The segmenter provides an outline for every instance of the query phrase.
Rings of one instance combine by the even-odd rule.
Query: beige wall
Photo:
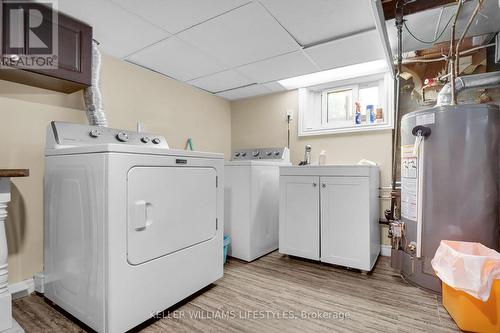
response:
[[[381,172],[380,184],[384,187],[390,186],[391,178],[391,130],[368,132],[298,137],[297,121],[298,117],[298,91],[291,91],[231,102],[232,149],[277,146],[286,146],[287,140],[287,133],[286,112],[290,109],[294,111],[294,117],[291,127],[291,155],[292,161],[295,165],[304,158],[304,146],[309,143],[312,147],[312,161],[317,163],[319,154],[324,149],[327,153],[327,164],[354,164],[363,158],[376,162],[380,166]],[[390,201],[381,199],[381,213],[390,206]],[[386,234],[386,228],[383,228],[382,241],[385,245],[390,243]]]
[[[46,126],[52,120],[79,122],[86,123],[81,92],[67,95],[0,80],[0,168],[29,168],[31,174],[29,178],[14,179],[12,189],[13,194],[6,225],[9,248],[9,281],[13,283],[32,277],[33,273],[43,270],[43,200],[42,193],[44,166],[43,156]],[[229,155],[231,135],[230,106],[228,102],[220,98],[108,56],[103,56],[102,85],[105,106],[110,126],[120,128],[135,129],[137,120],[143,122],[149,131],[165,135],[172,148],[184,148],[186,139],[191,135],[196,150],[219,152]]]

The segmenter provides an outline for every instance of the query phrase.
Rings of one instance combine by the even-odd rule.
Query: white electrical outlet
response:
[[[293,120],[293,110],[287,110],[286,115],[286,120],[288,120],[289,118],[290,121]]]

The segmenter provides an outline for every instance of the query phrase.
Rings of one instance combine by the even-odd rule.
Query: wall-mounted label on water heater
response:
[[[418,114],[416,117],[416,126],[420,126],[425,125],[435,124],[435,113],[421,113],[423,114]]]
[[[401,217],[414,221],[417,221],[418,211],[418,190],[419,164],[418,153],[414,155],[414,145],[403,145],[401,148]]]

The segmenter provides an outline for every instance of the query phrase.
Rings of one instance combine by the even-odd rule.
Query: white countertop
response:
[[[379,167],[370,165],[309,165],[307,166],[280,166],[280,176],[370,176],[379,173]]]

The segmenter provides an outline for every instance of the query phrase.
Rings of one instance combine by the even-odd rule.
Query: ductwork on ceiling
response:
[[[84,99],[87,117],[90,125],[94,125],[107,127],[107,121],[102,99],[102,96],[100,82],[101,60],[101,54],[95,41],[94,40],[92,47],[92,61],[91,84],[92,85],[84,89]]]

